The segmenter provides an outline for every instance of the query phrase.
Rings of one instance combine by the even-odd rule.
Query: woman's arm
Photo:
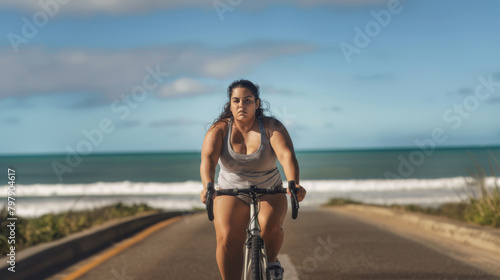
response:
[[[201,200],[204,204],[206,201],[206,189],[208,182],[214,182],[215,172],[216,166],[221,153],[223,137],[223,126],[225,123],[221,122],[211,127],[206,134],[203,142],[201,155],[200,174],[203,186],[202,194],[201,192],[200,196]]]
[[[279,121],[273,118],[269,118],[269,132],[271,145],[276,154],[278,159],[280,163],[283,167],[286,177],[288,181],[294,180],[296,183],[298,192],[297,193],[297,197],[300,202],[304,199],[306,193],[305,189],[300,186],[300,175],[298,162],[296,158],[292,141],[290,136],[284,125]]]

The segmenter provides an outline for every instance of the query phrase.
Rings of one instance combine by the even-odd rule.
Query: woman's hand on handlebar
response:
[[[297,184],[295,184],[297,192],[296,195],[298,202],[300,202],[305,198],[307,191],[301,186]],[[288,195],[292,196],[290,189],[287,189],[287,191]]]
[[[200,198],[202,203],[205,204],[206,204],[206,200],[207,190],[208,192],[207,188],[203,188],[203,189],[200,194]]]
[[[204,187],[200,194],[200,198],[202,203],[205,204],[206,204],[208,188]],[[215,190],[212,196],[212,199],[215,198],[216,194],[216,192]]]

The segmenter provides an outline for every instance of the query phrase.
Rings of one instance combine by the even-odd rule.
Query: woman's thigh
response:
[[[246,236],[246,229],[248,225],[250,212],[249,210],[249,206],[240,199],[233,196],[217,196],[214,200],[214,225],[218,239],[223,238],[240,239],[244,240]]]
[[[281,228],[283,222],[287,212],[287,199],[286,194],[276,194],[274,195],[266,195],[260,198],[260,203],[259,222],[262,227],[273,227],[275,226]]]

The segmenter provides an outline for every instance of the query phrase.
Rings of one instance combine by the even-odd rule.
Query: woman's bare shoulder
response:
[[[266,116],[264,116],[263,119],[264,124],[266,128],[266,129],[270,129],[272,131],[281,130],[285,127],[284,126],[279,120],[274,117]]]
[[[223,136],[226,131],[227,131],[228,124],[229,122],[229,118],[225,118],[213,124],[212,125],[209,129],[207,133],[213,133],[217,134],[222,133]]]

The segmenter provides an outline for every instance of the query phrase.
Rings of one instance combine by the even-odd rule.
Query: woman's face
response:
[[[233,89],[231,98],[230,103],[231,101],[231,111],[235,119],[240,120],[247,120],[252,119],[255,115],[256,109],[259,108],[260,100],[255,100],[255,96],[253,94],[249,89],[241,87]]]

